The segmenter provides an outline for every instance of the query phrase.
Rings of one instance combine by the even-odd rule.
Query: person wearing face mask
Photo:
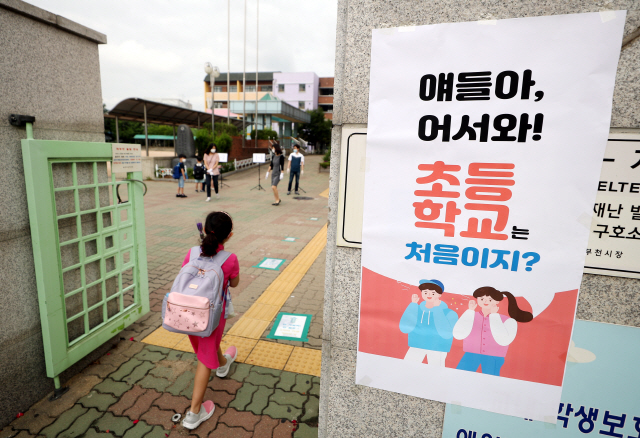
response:
[[[183,198],[188,197],[184,193],[184,183],[187,178],[186,165],[185,166],[186,159],[186,155],[180,153],[179,158],[180,161],[178,166],[180,171],[178,182],[178,189],[176,197]]]
[[[284,166],[284,162],[285,162],[281,147],[278,143],[274,143],[271,148],[273,153],[273,157],[271,161],[269,170],[267,172],[265,178],[268,178],[270,171],[272,174],[272,188],[276,202],[273,203],[274,206],[280,205],[281,201],[277,188],[279,181],[283,178]]]
[[[417,293],[412,295],[411,302],[406,309],[400,321],[399,327],[401,332],[408,334],[408,341],[409,349],[405,355],[404,360],[422,363],[427,356],[428,365],[444,367],[447,355],[451,348],[453,337],[452,330],[458,319],[456,312],[448,308],[447,304],[440,299],[444,289],[443,283],[435,279],[429,280],[420,280],[419,289],[424,301],[418,305],[420,298]]]
[[[220,174],[219,167],[219,156],[215,149],[217,149],[215,143],[210,143],[207,148],[204,155],[204,162],[207,169],[206,181],[207,197],[206,202],[210,201],[211,197],[211,182],[213,181],[214,188],[217,198],[219,198],[218,189],[218,179]]]
[[[481,287],[472,293],[477,301],[469,300],[469,309],[464,312],[453,329],[454,339],[463,340],[463,348],[464,354],[456,369],[476,372],[479,366],[482,373],[499,376],[501,368],[504,364],[509,345],[514,341],[517,333],[517,322],[526,323],[533,319],[532,313],[520,309],[514,296],[509,292],[501,292],[492,287]],[[508,316],[499,313],[499,303],[506,296],[508,300]],[[476,312],[478,306],[480,311]]]
[[[291,195],[292,183],[295,176],[295,194],[299,196],[298,186],[299,188],[299,180],[304,168],[304,156],[300,152],[299,144],[298,146],[297,144],[293,146],[293,153],[289,155],[287,172],[291,172],[290,173],[287,195]]]

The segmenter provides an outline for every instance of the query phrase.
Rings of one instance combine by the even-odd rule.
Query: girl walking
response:
[[[272,188],[276,202],[273,203],[274,206],[280,205],[281,201],[278,191],[277,186],[280,181],[283,177],[284,167],[285,160],[282,154],[282,149],[278,143],[274,143],[272,147],[274,154],[265,178],[268,178],[270,171],[272,174]]]
[[[226,321],[225,312],[229,301],[225,301],[219,324],[209,337],[188,336],[198,360],[198,364],[195,376],[191,407],[183,421],[183,426],[188,429],[194,429],[213,415],[216,405],[210,400],[202,402],[212,369],[216,369],[216,376],[223,378],[227,376],[231,365],[237,357],[237,348],[231,345],[223,354],[220,347]],[[220,211],[210,213],[206,219],[201,234],[200,257],[213,257],[220,251],[224,250],[224,245],[233,235],[233,223],[230,214]],[[221,266],[224,277],[223,282],[226,294],[227,286],[236,287],[239,282],[239,264],[236,254],[231,254]],[[190,263],[191,249],[184,259],[183,266]]]
[[[206,150],[204,156],[204,163],[207,170],[206,181],[207,193],[207,197],[206,201],[210,201],[211,197],[211,182],[213,181],[214,188],[217,198],[219,198],[218,189],[218,179],[220,174],[219,167],[219,156],[216,150],[216,145],[211,142]]]
[[[515,339],[517,332],[517,322],[526,323],[533,319],[532,313],[520,309],[514,296],[509,292],[501,292],[492,287],[481,287],[472,293],[477,301],[469,300],[469,309],[464,312],[453,329],[453,338],[463,341],[463,348],[464,354],[456,369],[466,370],[474,372],[481,366],[481,373],[499,376],[501,368],[504,364],[509,345]],[[499,303],[505,296],[508,300],[508,316],[499,314]],[[479,312],[474,311],[479,307]]]

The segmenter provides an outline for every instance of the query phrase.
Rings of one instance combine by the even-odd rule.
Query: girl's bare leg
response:
[[[280,200],[277,188],[276,186],[272,186],[272,189],[274,193],[275,201],[277,202],[281,201]]]
[[[210,378],[211,370],[202,363],[198,362],[197,368],[194,381],[194,386],[192,398],[191,411],[196,414],[200,412],[199,411],[203,402],[205,392]],[[217,353],[220,366],[226,365],[227,361],[219,346]]]

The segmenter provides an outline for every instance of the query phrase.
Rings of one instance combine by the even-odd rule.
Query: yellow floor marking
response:
[[[236,361],[244,363],[258,341],[253,339],[244,338],[236,336],[229,335],[225,335],[222,339],[221,344],[221,349],[224,353],[228,347],[232,345],[236,347],[238,352],[237,356]]]
[[[325,225],[270,285],[234,325],[223,338],[220,346],[223,352],[232,344],[238,349],[238,362],[297,373],[320,376],[321,350],[299,347],[260,340],[263,334],[314,262],[326,246],[327,225]],[[187,336],[170,332],[161,327],[141,341],[148,344],[189,352],[194,352]],[[324,192],[328,195],[329,189]]]
[[[269,286],[247,311],[234,325],[228,332],[231,335],[250,338],[258,340],[299,283],[313,263],[324,249],[326,245],[327,231],[327,225],[325,225]],[[265,305],[270,306],[270,312],[266,314]],[[274,315],[267,320],[266,316]]]
[[[289,345],[263,341],[259,341],[252,351],[245,362],[250,365],[255,365],[270,368],[282,370],[285,366],[289,358],[294,347]]]
[[[286,371],[296,373],[313,375],[319,377],[321,372],[321,350],[309,349],[310,348],[295,347],[284,369]]]
[[[186,335],[170,332],[162,327],[159,328],[146,337],[142,342],[152,345],[168,348],[174,349],[175,346],[184,339],[188,340]]]
[[[329,197],[329,190],[331,189],[327,188],[326,190],[319,194],[319,196],[327,198]]]
[[[192,345],[187,335],[184,336],[186,337],[173,347],[173,349],[187,352],[194,353],[194,351],[192,347]]]

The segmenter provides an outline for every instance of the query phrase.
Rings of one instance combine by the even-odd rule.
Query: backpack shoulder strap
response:
[[[189,261],[191,262],[195,261],[199,256],[200,258],[201,250],[200,246],[194,246],[196,247],[192,247],[190,251],[190,257]]]
[[[217,253],[212,259],[212,261],[213,261],[221,267],[227,260],[230,257],[231,253],[227,251],[222,250]]]

